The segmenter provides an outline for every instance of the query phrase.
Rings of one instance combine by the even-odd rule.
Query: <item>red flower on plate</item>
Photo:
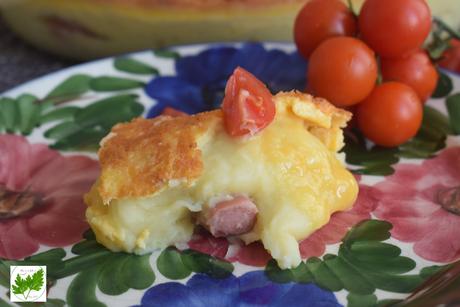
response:
[[[324,254],[326,245],[340,242],[350,228],[360,221],[371,218],[370,214],[375,208],[376,203],[371,194],[372,187],[364,185],[360,185],[360,190],[357,201],[351,209],[333,214],[328,224],[327,224],[299,243],[299,248],[303,259],[315,256],[318,257]],[[188,244],[190,248],[207,254],[234,262],[237,261],[241,263],[253,266],[265,266],[271,257],[260,242],[257,242],[247,245],[237,240],[230,242],[224,238],[216,238],[203,229],[199,229]]]
[[[453,147],[443,151],[437,156],[418,165],[412,164],[400,164],[396,166],[396,170],[394,174],[375,186],[374,196],[378,201],[377,207],[374,214],[379,218],[393,223],[392,236],[402,241],[415,243],[413,248],[416,254],[428,260],[439,262],[449,262],[460,258],[460,147]]]
[[[262,267],[266,265],[268,261],[272,258],[260,242],[256,242],[246,245],[241,241],[236,239],[231,242],[225,238],[217,238],[213,236],[201,227],[196,230],[194,235],[188,243],[189,248],[206,254],[233,262],[239,262],[251,266]]]
[[[85,218],[85,206],[82,199],[82,195],[87,192],[99,173],[99,169],[96,161],[84,156],[64,156],[42,144],[29,144],[24,137],[13,135],[0,135],[0,257],[11,259],[21,259],[36,252],[41,244],[56,247],[66,246],[80,240],[83,232],[88,228]]]

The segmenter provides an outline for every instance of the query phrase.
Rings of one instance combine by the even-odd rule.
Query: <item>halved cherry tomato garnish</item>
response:
[[[226,131],[232,136],[236,136],[253,135],[263,129],[271,123],[275,116],[276,108],[271,94],[267,87],[252,74],[240,67],[237,67],[229,79],[225,89],[225,95],[222,107],[224,115],[224,120]]]

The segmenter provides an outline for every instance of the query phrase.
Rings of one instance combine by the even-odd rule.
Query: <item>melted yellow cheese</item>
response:
[[[355,179],[336,158],[335,151],[328,149],[319,138],[308,131],[302,118],[295,115],[285,106],[278,106],[275,121],[259,134],[248,139],[237,139],[229,137],[222,126],[198,140],[204,163],[204,172],[192,187],[185,187],[179,182],[170,182],[170,188],[148,198],[115,200],[108,206],[104,206],[100,200],[95,186],[87,197],[87,203],[91,204],[87,212],[87,217],[96,234],[98,240],[111,249],[139,253],[143,253],[177,243],[188,241],[192,235],[194,224],[192,212],[201,210],[212,197],[228,194],[246,194],[252,199],[259,209],[256,225],[251,232],[240,237],[247,243],[260,239],[266,248],[282,268],[295,267],[301,260],[297,243],[328,222],[330,216],[333,212],[346,209],[352,206],[357,195],[358,189]]]

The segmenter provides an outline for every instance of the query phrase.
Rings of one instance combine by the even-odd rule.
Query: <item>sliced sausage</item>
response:
[[[220,201],[212,207],[202,212],[199,218],[200,223],[208,229],[214,237],[221,237],[245,234],[251,231],[255,224],[258,212],[256,205],[246,196],[236,196],[229,200]]]

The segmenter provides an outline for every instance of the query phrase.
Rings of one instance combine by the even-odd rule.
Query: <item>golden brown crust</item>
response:
[[[166,187],[171,180],[183,181],[189,184],[201,174],[203,167],[200,150],[197,145],[197,138],[209,130],[214,125],[221,122],[222,114],[220,110],[203,113],[192,116],[176,117],[162,116],[152,119],[137,118],[129,123],[124,123],[114,126],[111,132],[101,143],[101,148],[98,152],[102,171],[99,182],[99,193],[104,203],[108,204],[112,199],[149,196]]]
[[[291,91],[289,92],[280,92],[275,96],[282,99],[285,98],[296,98],[303,102],[313,103],[321,112],[330,117],[338,123],[341,123],[340,127],[345,127],[347,122],[352,118],[352,113],[343,109],[335,107],[335,106],[325,99],[320,97],[315,97],[309,94],[297,91]]]
[[[111,133],[101,141],[101,148],[98,152],[102,171],[98,185],[98,191],[105,205],[114,199],[144,197],[151,196],[167,187],[181,183],[190,185],[202,174],[203,168],[202,157],[198,142],[201,136],[216,132],[218,124],[222,126],[222,110],[216,110],[211,112],[200,113],[193,116],[176,117],[162,116],[152,119],[137,118],[129,123],[119,124],[113,127]],[[292,109],[292,114],[304,120],[306,129],[316,136],[332,151],[339,150],[343,145],[343,135],[341,129],[351,117],[351,113],[335,107],[324,99],[314,97],[310,95],[294,91],[278,93],[274,100],[280,103],[276,105],[285,110]],[[284,113],[281,109],[276,112]]]

